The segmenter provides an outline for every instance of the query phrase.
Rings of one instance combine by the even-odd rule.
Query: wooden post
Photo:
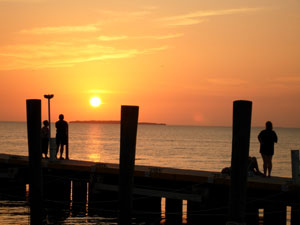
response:
[[[235,224],[241,224],[245,223],[246,194],[247,187],[248,169],[249,145],[250,140],[251,120],[252,102],[248,101],[241,101],[235,101],[233,105],[233,131],[232,148],[231,171],[231,180],[229,206],[229,220],[227,224],[231,224],[232,221]]]
[[[148,196],[142,195],[133,195],[133,212],[134,212],[133,216],[138,220],[135,221],[137,225],[140,218],[141,220],[142,218],[142,222],[146,224],[153,224],[156,222],[161,220],[161,198],[159,197]]]
[[[87,195],[87,183],[86,181],[82,179],[83,180],[73,180],[72,183],[72,211],[73,215],[78,215],[80,212],[85,211],[86,207]]]
[[[294,196],[293,197],[295,202],[294,203],[291,207],[291,217],[290,222],[291,220],[290,224],[293,225],[299,225],[300,223],[300,194],[299,192]]]
[[[276,204],[272,203],[267,203],[267,204],[264,208],[264,213],[263,224],[266,225],[275,225],[273,224],[280,225],[286,225],[287,209],[286,205],[283,203],[277,202]]]
[[[30,194],[31,224],[42,224],[43,219],[42,188],[42,180],[41,157],[41,130],[41,100],[34,99],[26,100],[27,116],[27,127],[28,139],[29,161],[29,174]]]
[[[165,207],[166,215],[166,224],[174,225],[175,224],[182,224],[182,204],[183,204],[182,200],[176,199],[174,199],[166,198],[166,203]]]
[[[292,179],[294,184],[296,184],[300,185],[300,181],[299,162],[299,150],[291,150],[292,169]],[[294,198],[295,204],[292,205],[291,210],[291,225],[295,225],[300,223],[300,206],[299,202],[300,197],[298,192],[296,197],[295,195]]]
[[[293,183],[298,184],[300,183],[299,170],[299,150],[291,150],[292,169],[292,177]]]
[[[132,206],[132,198],[133,180],[133,176],[135,160],[136,139],[137,131],[138,118],[139,106],[121,106],[121,124],[120,157],[120,161],[119,184],[119,205],[120,203],[119,224],[122,225],[127,225],[131,224]]]

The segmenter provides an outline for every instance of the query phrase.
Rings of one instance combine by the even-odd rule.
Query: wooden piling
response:
[[[174,199],[166,198],[166,224],[170,225],[181,224],[182,224],[182,204],[183,204],[182,200],[176,199]]]
[[[139,106],[121,106],[121,122],[120,153],[120,157],[119,188],[119,205],[120,209],[119,218],[119,225],[127,225],[131,224],[132,208],[132,198],[133,180],[133,176],[135,160],[136,139],[137,131],[138,118]]]
[[[77,213],[86,209],[87,197],[87,182],[84,180],[77,179],[72,181],[72,209],[73,215],[77,215]]]
[[[206,218],[203,218],[202,213],[202,211],[206,209],[207,207],[207,205],[199,202],[189,201],[191,200],[187,201],[187,218],[188,224],[195,225],[201,223],[198,221],[202,221],[204,225],[205,224],[209,224],[210,222],[210,220]]]
[[[138,223],[138,221],[141,221],[141,223],[146,222],[146,224],[158,224],[161,220],[161,199],[160,197],[156,197],[140,195],[135,195],[134,193],[133,198],[133,215],[136,219],[135,223]]]
[[[292,171],[292,180],[294,184],[300,184],[300,180],[299,161],[299,150],[291,150]],[[298,192],[297,195],[298,196],[294,196],[294,200],[295,202],[291,207],[291,225],[295,225],[300,223],[300,201],[300,197]]]
[[[229,206],[229,220],[228,225],[230,222],[241,223],[241,224],[245,222],[246,193],[247,188],[248,168],[249,146],[250,139],[251,121],[252,102],[248,101],[239,100],[234,102],[233,107],[233,117],[232,148],[231,171],[231,180]]]
[[[266,225],[275,225],[273,224],[280,225],[286,225],[287,207],[283,203],[279,203],[273,204],[275,203],[270,203],[266,205],[264,209],[264,213],[263,224]]]
[[[131,224],[132,206],[132,196],[133,180],[133,176],[135,156],[135,152],[137,129],[139,108],[138,106],[121,106],[121,135],[120,158],[120,162],[119,185],[119,202],[120,206],[119,225],[127,225]]]
[[[93,215],[97,214],[97,215],[101,214],[103,216],[110,218],[116,218],[118,215],[117,211],[118,209],[119,196],[118,195],[118,178],[115,174],[111,176],[102,176],[104,175],[92,176],[91,175],[89,183],[88,200],[88,214],[92,216]]]
[[[26,100],[27,116],[27,129],[28,139],[29,161],[29,169],[30,201],[30,207],[31,211],[30,218],[31,224],[42,224],[43,218],[43,207],[42,200],[43,196],[42,191],[42,180],[41,157],[41,130],[41,100],[34,99]]]
[[[295,202],[291,207],[291,223],[289,224],[294,225],[299,225],[300,223],[300,194],[298,193],[294,196],[293,196],[295,200]]]
[[[291,150],[291,154],[292,168],[292,177],[293,183],[298,184],[300,184],[300,180],[299,165],[299,150]]]

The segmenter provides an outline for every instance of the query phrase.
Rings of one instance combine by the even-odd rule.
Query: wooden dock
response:
[[[134,176],[133,202],[134,214],[137,218],[141,216],[155,218],[159,222],[161,218],[161,198],[165,199],[165,215],[170,224],[181,224],[183,215],[187,220],[189,224],[199,224],[199,221],[210,221],[210,224],[225,224],[227,220],[228,202],[230,183],[230,176],[215,172],[201,171],[159,167],[143,166],[135,165]],[[118,197],[119,165],[115,164],[73,160],[58,160],[52,161],[43,159],[42,164],[45,201],[72,202],[73,207],[77,204],[88,204],[90,213],[103,208],[103,212],[118,213]],[[286,224],[288,205],[292,208],[291,225],[299,224],[300,204],[300,188],[290,178],[274,177],[270,178],[256,177],[248,177],[246,211],[247,224],[261,224],[259,216],[259,209],[264,209],[263,224]],[[11,195],[25,198],[25,186],[29,183],[28,164],[28,156],[0,154],[0,167],[1,191],[9,190],[12,185],[16,191]],[[183,201],[187,201],[187,215],[182,214]]]

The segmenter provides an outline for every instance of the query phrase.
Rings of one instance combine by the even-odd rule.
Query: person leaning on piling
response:
[[[65,145],[67,149],[68,147],[68,124],[64,119],[64,115],[62,114],[59,115],[59,120],[55,123],[56,129],[56,143],[57,147],[56,152],[56,159],[60,147],[60,159],[64,159],[62,155],[63,155],[64,147]],[[68,156],[65,158],[68,159]]]
[[[49,137],[50,136],[49,133],[49,124],[48,120],[44,120],[43,123],[44,126],[41,129],[41,142],[42,158],[44,153],[44,158],[47,159],[48,159],[47,153],[48,154]]]
[[[278,140],[277,135],[273,130],[273,126],[271,122],[267,120],[266,124],[266,128],[259,133],[258,138],[258,139],[260,143],[260,152],[262,156],[263,160],[264,177],[265,176],[267,176],[267,171],[268,173],[268,177],[272,176],[271,175],[272,167],[272,158],[274,154],[274,143],[277,143]]]

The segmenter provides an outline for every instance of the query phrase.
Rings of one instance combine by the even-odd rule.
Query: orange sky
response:
[[[0,121],[26,121],[25,100],[31,98],[42,99],[43,119],[47,119],[47,101],[42,98],[44,94],[54,94],[55,98],[51,101],[52,111],[52,120],[56,120],[60,113],[65,114],[65,120],[118,120],[120,116],[120,105],[140,105],[140,121],[174,124],[228,126],[232,125],[232,101],[242,99],[253,101],[252,126],[264,126],[265,120],[271,120],[275,126],[288,127],[300,127],[300,2],[296,0],[253,0],[249,1],[191,0],[133,0],[129,1],[117,0],[108,1],[90,0],[0,0],[0,105]],[[94,96],[99,96],[104,104],[96,108],[90,106],[89,99]]]

